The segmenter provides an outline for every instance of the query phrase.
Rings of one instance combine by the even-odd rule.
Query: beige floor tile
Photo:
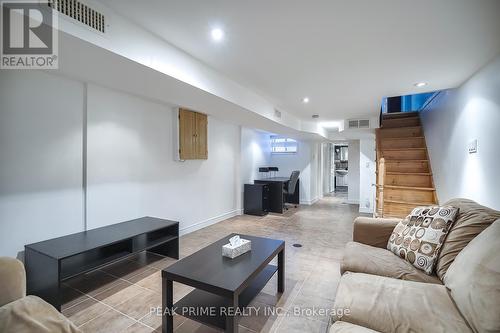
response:
[[[307,317],[287,316],[281,319],[281,321],[276,329],[276,332],[283,333],[325,333],[327,328],[327,323],[320,321],[309,319]]]
[[[136,274],[125,276],[124,279],[132,283],[138,283],[143,280],[161,271],[158,270],[158,269],[147,266],[143,268]]]
[[[311,307],[328,308],[332,305],[340,276],[339,267],[345,244],[352,239],[352,221],[359,215],[357,206],[345,204],[345,197],[326,197],[314,205],[290,209],[284,215],[275,214],[259,217],[245,215],[237,216],[181,237],[180,242],[181,259],[231,233],[245,234],[280,239],[286,241],[285,268],[285,293],[277,294],[277,278],[275,274],[251,304],[261,308],[265,307],[278,308],[282,315],[255,315],[240,319],[240,332],[326,332],[326,319],[307,315],[294,315],[292,310],[296,307],[300,309]],[[105,332],[136,333],[161,332],[161,317],[151,314],[152,308],[161,307],[161,269],[178,261],[148,252],[143,252],[66,282],[68,286],[62,312],[87,332]],[[177,315],[174,319],[175,332],[220,332],[209,327]],[[191,292],[194,288],[174,282],[174,302]],[[301,248],[292,247],[293,242],[303,244]]]
[[[155,331],[151,328],[144,325],[140,323],[135,323],[121,332],[126,333],[151,333]]]
[[[112,287],[121,281],[115,277],[108,274],[100,270],[96,270],[89,273],[83,274],[67,281],[66,280],[66,284],[75,289],[79,291],[88,295],[93,296]]]
[[[261,303],[257,301],[253,301],[245,311],[244,315],[240,317],[239,321],[239,325],[256,332],[266,331],[268,328],[272,327],[274,322],[278,319],[277,309],[273,306],[268,304]]]
[[[110,310],[111,308],[108,306],[89,298],[63,311],[62,313],[77,326],[79,326],[97,317]]]
[[[174,330],[175,333],[220,333],[221,331],[199,323],[189,319],[186,319],[181,325]]]
[[[156,313],[152,313],[147,315],[139,321],[145,325],[146,325],[155,329],[161,329],[162,323],[162,316],[161,316]],[[173,318],[173,323],[174,329],[175,329],[181,325],[186,319],[186,318],[179,315],[175,314]]]
[[[61,288],[62,296],[62,302],[63,304],[61,308],[63,311],[89,298],[87,295],[68,286],[63,285]]]
[[[115,264],[107,266],[101,269],[103,271],[113,276],[133,282],[137,282],[137,279],[133,280],[136,276],[141,275],[144,277],[154,273],[155,269],[148,266],[146,264],[131,260],[123,260]],[[145,275],[148,271],[150,273]]]
[[[79,328],[85,333],[120,333],[127,328],[133,324],[134,324],[134,320],[127,317],[112,309],[111,309],[100,316],[88,322]]]
[[[135,284],[144,288],[157,292],[161,292],[162,288],[162,284],[161,271],[157,271],[152,274],[136,282]]]
[[[141,288],[129,282],[123,280],[117,284],[110,288],[94,296],[94,298],[112,307],[116,307],[118,305],[130,299],[135,297],[145,291]]]
[[[144,290],[143,292],[136,296],[116,306],[115,309],[137,320],[142,318],[150,313],[155,309],[161,306],[161,294],[150,291]]]
[[[194,290],[194,288],[180,283],[174,282],[173,285],[173,301],[176,302],[178,301],[188,294],[192,291]]]

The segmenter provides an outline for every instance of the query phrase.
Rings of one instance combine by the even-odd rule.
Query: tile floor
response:
[[[276,294],[276,277],[273,277],[251,304],[257,309],[250,316],[241,318],[239,322],[239,332],[326,332],[328,316],[309,313],[314,308],[332,308],[339,277],[339,263],[345,243],[352,239],[352,220],[359,215],[358,206],[345,203],[347,195],[343,194],[326,197],[313,205],[292,208],[284,214],[259,217],[245,215],[232,218],[181,237],[180,242],[181,259],[232,232],[286,240],[286,289],[282,295]],[[62,312],[84,332],[126,333],[161,332],[161,317],[151,313],[151,308],[161,306],[161,270],[176,260],[144,252],[68,281],[65,285],[65,304]],[[218,332],[206,326],[180,316],[174,316],[175,332]],[[191,291],[190,287],[174,283],[174,302]],[[294,243],[303,244],[301,248],[292,247]],[[270,313],[269,309],[280,309],[278,313]]]

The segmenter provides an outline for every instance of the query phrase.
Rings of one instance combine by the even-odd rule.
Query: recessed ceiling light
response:
[[[308,97],[304,97],[302,100],[303,103],[309,103],[309,98]]]
[[[224,31],[222,29],[218,28],[214,28],[213,30],[212,28],[211,35],[212,39],[217,42],[221,41],[224,37]]]
[[[414,86],[419,87],[423,87],[427,85],[427,83],[425,82],[417,82],[419,83],[415,83]]]

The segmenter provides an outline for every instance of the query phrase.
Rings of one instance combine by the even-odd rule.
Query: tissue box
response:
[[[247,252],[251,250],[251,240],[241,239],[241,244],[234,247],[229,243],[222,246],[222,255],[226,257],[228,257],[232,259]]]

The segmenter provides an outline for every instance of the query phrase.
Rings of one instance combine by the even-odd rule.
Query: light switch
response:
[[[468,146],[468,150],[469,154],[477,153],[478,140],[476,139],[474,140],[470,142],[469,142]]]

